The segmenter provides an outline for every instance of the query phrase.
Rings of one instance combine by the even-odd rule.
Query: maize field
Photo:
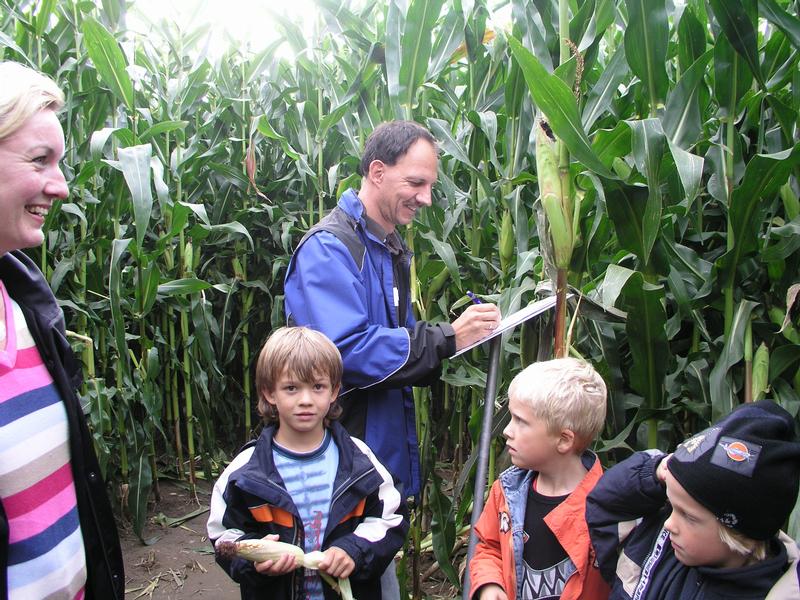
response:
[[[434,201],[404,233],[413,253],[413,304],[418,319],[451,321],[467,306],[469,289],[510,313],[543,295],[560,294],[556,312],[504,336],[489,480],[505,465],[501,432],[507,418],[504,393],[510,378],[529,362],[567,354],[591,360],[609,386],[608,419],[595,448],[607,465],[647,446],[668,449],[742,402],[767,396],[797,415],[800,404],[800,2],[796,0],[398,0],[319,0],[313,35],[276,13],[281,39],[258,51],[234,44],[218,57],[207,53],[208,26],[189,28],[153,17],[145,34],[127,26],[132,3],[121,0],[0,0],[0,57],[36,67],[56,79],[68,98],[60,115],[68,143],[63,165],[72,194],[47,216],[45,244],[31,251],[65,311],[71,341],[84,366],[83,400],[102,467],[120,515],[140,532],[162,477],[212,480],[259,427],[253,382],[254,360],[269,331],[284,324],[283,279],[290,255],[303,233],[333,207],[344,188],[358,186],[356,168],[366,136],[381,121],[404,117],[425,124],[439,141],[441,157]],[[472,476],[486,382],[487,349],[479,348],[445,363],[440,383],[414,390],[425,490],[413,516],[402,586],[419,598],[419,552],[430,551],[455,587],[473,495]],[[507,24],[489,26],[491,14],[506,9]],[[788,533],[800,536],[797,508]]]

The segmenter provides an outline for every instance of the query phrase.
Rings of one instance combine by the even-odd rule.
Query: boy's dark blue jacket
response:
[[[334,546],[342,548],[354,560],[355,568],[350,579],[355,598],[381,598],[380,578],[398,550],[402,547],[408,527],[404,504],[391,476],[364,443],[349,436],[341,425],[335,422],[329,427],[339,451],[339,464],[334,482],[329,516],[321,550]],[[275,428],[267,426],[255,442],[247,445],[225,470],[214,487],[208,524],[209,537],[213,544],[220,540],[257,539],[270,534],[278,534],[280,541],[304,547],[304,529],[296,508],[274,464],[272,444]],[[251,561],[238,558],[228,561],[217,555],[217,561],[240,586],[242,600],[269,598],[274,600],[303,598],[303,574],[301,569],[282,576],[268,576],[257,573]],[[339,597],[323,580],[325,598],[332,600]]]
[[[663,526],[671,511],[667,501],[665,486],[655,478],[656,468],[665,455],[657,451],[637,453],[607,471],[587,498],[586,518],[603,577],[612,585],[610,599],[713,600],[777,600],[800,599],[800,553],[795,542],[782,533],[770,542],[770,555],[766,560],[741,568],[687,567],[675,557],[668,535]]]

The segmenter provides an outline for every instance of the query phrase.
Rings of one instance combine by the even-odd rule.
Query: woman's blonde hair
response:
[[[266,422],[278,422],[277,408],[267,400],[267,394],[275,391],[279,379],[286,372],[303,383],[311,383],[322,374],[329,378],[332,389],[337,390],[341,385],[343,366],[340,353],[331,340],[321,333],[306,327],[283,327],[274,331],[269,337],[262,348],[257,361],[255,381],[258,395],[258,412]],[[341,415],[341,408],[337,403],[333,403],[328,411],[327,420],[336,419]]]
[[[19,129],[31,116],[40,111],[47,109],[57,111],[64,105],[64,94],[53,80],[35,70],[13,61],[0,61],[0,129],[0,140],[7,138]]]

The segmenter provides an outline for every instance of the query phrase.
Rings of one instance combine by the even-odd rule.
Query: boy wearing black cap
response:
[[[603,576],[612,586],[611,599],[764,599],[771,600],[800,599],[800,553],[795,543],[780,530],[796,502],[800,477],[800,443],[795,437],[793,417],[775,403],[767,400],[741,406],[716,424],[682,443],[671,456],[653,450],[637,453],[606,472],[587,499],[586,519]]]

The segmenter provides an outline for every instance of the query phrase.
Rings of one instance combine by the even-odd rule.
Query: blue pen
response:
[[[466,292],[467,295],[471,300],[474,304],[482,304],[482,301],[470,291],[468,289]]]

